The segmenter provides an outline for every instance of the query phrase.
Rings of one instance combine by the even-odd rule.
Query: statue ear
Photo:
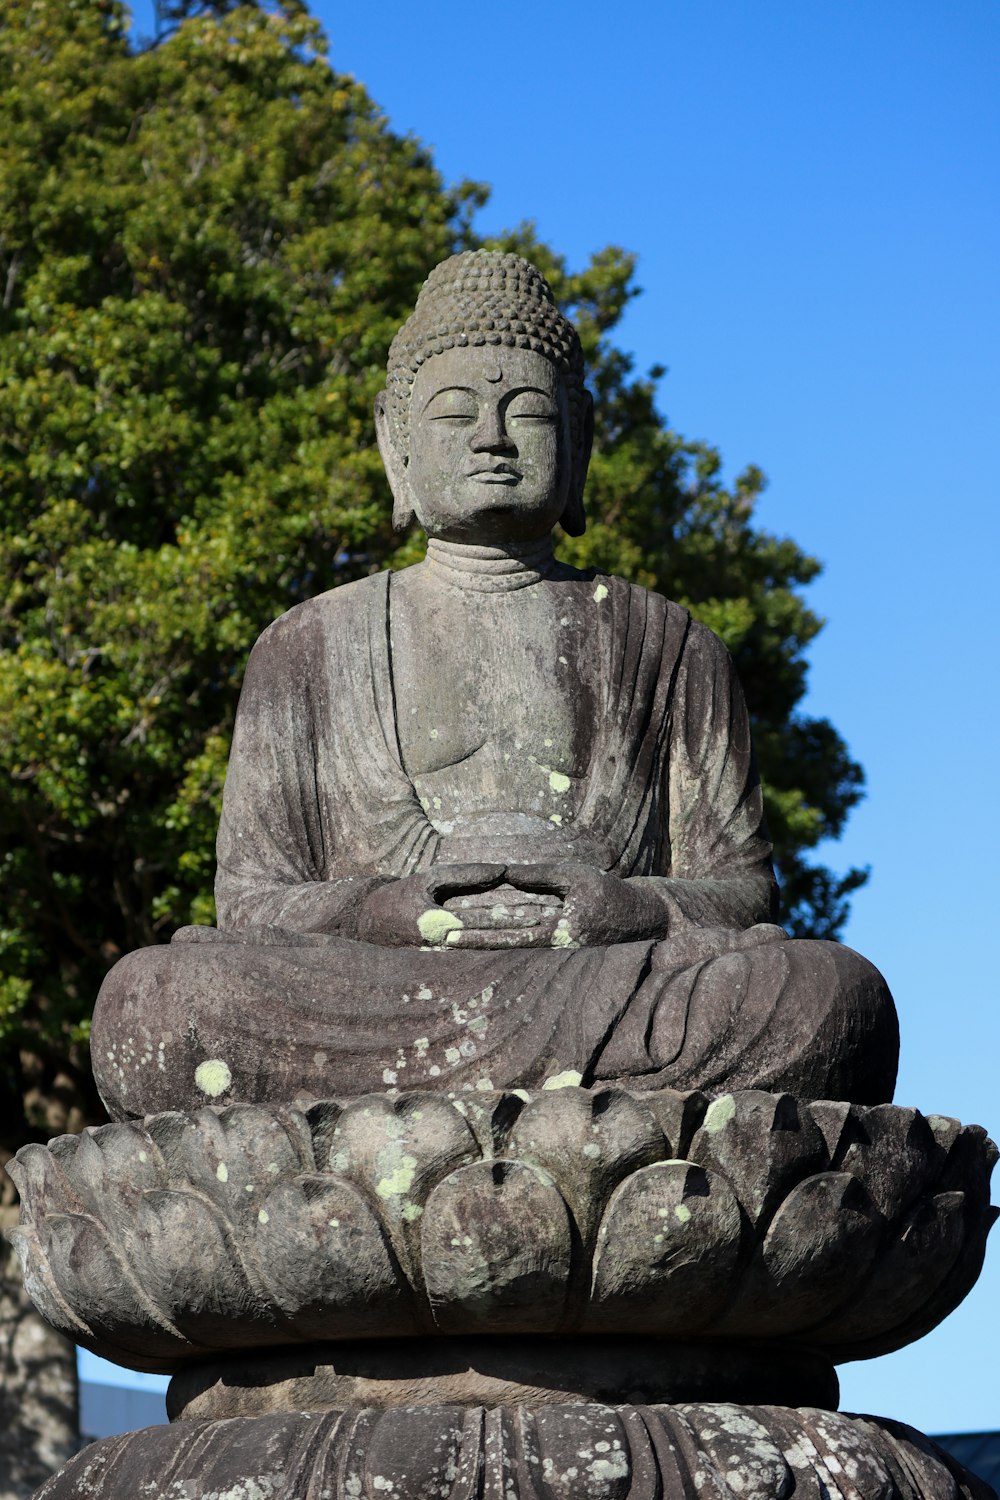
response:
[[[377,440],[380,454],[394,500],[392,521],[394,529],[401,532],[408,528],[415,516],[406,462],[394,441],[388,407],[387,390],[382,390],[376,396],[374,404],[374,416]]]
[[[586,518],[583,500],[584,489],[592,448],[594,431],[593,401],[589,391],[583,390],[582,395],[583,409],[582,413],[580,444],[573,456],[569,498],[559,524],[568,535],[577,536],[584,534],[586,526]]]

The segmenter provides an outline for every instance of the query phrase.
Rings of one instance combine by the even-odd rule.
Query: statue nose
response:
[[[483,412],[472,436],[471,445],[473,452],[510,450],[514,445],[506,431],[499,409],[493,408]]]

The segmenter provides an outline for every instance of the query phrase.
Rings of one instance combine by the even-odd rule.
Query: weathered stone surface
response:
[[[539,1406],[578,1401],[639,1405],[706,1400],[836,1408],[840,1394],[833,1364],[815,1351],[776,1343],[687,1342],[606,1335],[594,1338],[442,1337],[426,1340],[389,1339],[318,1345],[199,1362],[178,1371],[168,1387],[167,1410],[172,1420],[206,1420],[296,1410],[324,1411],[357,1407],[391,1407],[415,1405]]]
[[[210,1500],[297,1500],[314,1495],[336,1500],[608,1500],[779,1500],[834,1495],[859,1500],[996,1500],[991,1490],[921,1435],[901,1424],[819,1410],[721,1404],[635,1407],[581,1404],[529,1409],[440,1407],[274,1415],[206,1423],[184,1421],[95,1444],[39,1490],[37,1500]]]
[[[399,523],[417,518],[429,538],[424,562],[355,581],[296,607],[266,630],[250,656],[237,715],[218,842],[217,929],[186,928],[168,945],[127,955],[105,980],[92,1029],[94,1076],[114,1120],[213,1102],[279,1104],[299,1094],[362,1094],[390,1085],[413,1090],[540,1088],[550,1076],[691,1090],[760,1089],[870,1104],[891,1100],[899,1042],[893,1002],[880,973],[839,943],[790,939],[775,922],[777,894],[747,711],[731,660],[721,641],[680,606],[623,580],[559,563],[551,545],[555,526],[580,534],[592,425],[580,340],[537,270],[515,255],[470,251],[436,267],[394,344],[374,420]]]
[[[277,620],[253,649],[237,716],[218,845],[217,929],[193,928],[117,964],[99,995],[92,1033],[95,1078],[116,1124],[18,1153],[24,1223],[14,1234],[31,1297],[55,1326],[90,1348],[141,1369],[179,1370],[170,1399],[177,1423],[94,1446],[39,1492],[40,1500],[303,1500],[558,1500],[787,1500],[796,1492],[861,1500],[972,1500],[978,1487],[908,1429],[836,1415],[834,1361],[894,1349],[932,1327],[975,1281],[992,1218],[987,1189],[996,1149],[979,1129],[891,1107],[899,1035],[889,989],[866,959],[837,944],[791,940],[775,923],[776,890],[746,707],[724,645],[681,607],[632,585],[556,561],[553,528],[580,534],[592,424],[579,340],[536,270],[516,257],[477,251],[438,266],[394,344],[375,422],[400,524],[416,516],[429,536],[426,562],[341,587]],[[692,1396],[782,1401],[796,1406],[662,1405]]]
[[[716,1098],[569,1087],[539,1092],[383,1095],[270,1110],[246,1105],[113,1125],[21,1150],[14,1169],[23,1198],[22,1227],[14,1233],[32,1297],[51,1322],[86,1346],[136,1368],[169,1370],[212,1353],[307,1342],[440,1334],[654,1334],[664,1339],[773,1340],[812,1349],[835,1361],[886,1352],[920,1335],[958,1304],[977,1276],[990,1224],[989,1176],[997,1151],[981,1130],[904,1109],[831,1106],[752,1092]]]

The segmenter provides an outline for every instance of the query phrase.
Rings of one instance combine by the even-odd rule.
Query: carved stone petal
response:
[[[36,1309],[51,1326],[72,1340],[85,1343],[90,1333],[89,1327],[81,1314],[64,1295],[55,1280],[47,1254],[38,1234],[31,1225],[22,1223],[8,1232],[8,1237],[16,1252],[27,1294]]]
[[[523,1109],[510,1134],[507,1154],[539,1166],[551,1173],[571,1209],[584,1242],[590,1244],[597,1220],[611,1191],[626,1175],[663,1156],[664,1137],[654,1115],[642,1100],[619,1089],[609,1088],[594,1092],[572,1087],[536,1095]]]
[[[644,1097],[644,1101],[654,1114],[667,1142],[666,1158],[686,1158],[694,1135],[702,1122],[710,1101],[707,1096],[698,1091],[684,1092],[668,1089],[655,1091]]]
[[[162,1190],[146,1194],[138,1208],[134,1230],[126,1249],[137,1281],[183,1334],[197,1345],[225,1338],[234,1318],[250,1324],[264,1317],[263,1301],[250,1284],[245,1266],[226,1219],[218,1209],[194,1191]]]
[[[369,1194],[378,1207],[391,1239],[393,1250],[410,1277],[418,1278],[417,1225],[423,1205],[434,1184],[462,1163],[478,1160],[481,1150],[468,1124],[454,1104],[438,1095],[416,1093],[393,1097],[370,1095],[353,1101],[344,1110],[330,1137],[329,1158],[318,1165],[350,1179]]]
[[[950,1141],[947,1155],[937,1185],[937,1191],[962,1190],[968,1198],[988,1203],[990,1176],[998,1158],[998,1147],[987,1135],[984,1129],[977,1125],[964,1126]]]
[[[754,1090],[720,1096],[711,1103],[690,1147],[690,1158],[725,1178],[753,1224],[765,1224],[792,1186],[804,1177],[826,1168],[826,1145],[819,1128],[804,1106],[789,1094],[771,1095]]]
[[[64,1169],[59,1157],[52,1147],[33,1142],[22,1147],[15,1158],[6,1164],[6,1169],[17,1187],[21,1200],[20,1222],[22,1226],[36,1223],[42,1224],[48,1215],[61,1212],[86,1213],[89,1206],[75,1183]],[[58,1137],[57,1142],[78,1139],[74,1137]]]
[[[763,1244],[748,1271],[741,1298],[726,1315],[727,1334],[765,1338],[803,1330],[851,1300],[873,1263],[886,1228],[884,1219],[860,1183],[848,1173],[822,1173],[802,1181],[777,1209]]]
[[[652,1326],[663,1335],[684,1336],[706,1326],[730,1297],[733,1275],[740,1257],[742,1226],[739,1204],[724,1179],[684,1160],[649,1165],[625,1180],[614,1192],[599,1231],[595,1255],[591,1305],[585,1316],[585,1331],[647,1332]]]
[[[386,1243],[382,1226],[361,1191],[341,1179],[310,1175],[280,1185],[270,1195],[256,1217],[252,1251],[262,1284],[297,1338],[318,1339],[377,1336],[391,1328],[402,1335],[416,1330],[412,1297]]]
[[[91,1213],[103,1221],[117,1234],[127,1233],[137,1206],[144,1192],[167,1185],[161,1155],[145,1129],[131,1121],[121,1127],[88,1128],[79,1135],[58,1138],[48,1146],[55,1160],[71,1175],[75,1188]]]
[[[242,1104],[219,1111],[207,1108],[190,1115],[166,1113],[150,1118],[145,1124],[162,1155],[171,1187],[195,1186],[213,1201],[229,1221],[237,1221],[260,1207],[245,1190],[247,1182],[257,1184],[292,1176],[313,1166],[307,1131],[301,1131],[307,1143],[286,1128],[286,1113]]]
[[[897,1218],[910,1206],[930,1179],[937,1175],[944,1161],[944,1152],[924,1117],[914,1109],[881,1104],[865,1110],[862,1121],[863,1140],[855,1138],[841,1153],[836,1168],[861,1176],[874,1201],[887,1219]]]
[[[175,1355],[186,1347],[182,1333],[173,1328],[131,1274],[124,1257],[113,1246],[104,1227],[87,1215],[48,1215],[42,1247],[56,1285],[72,1290],[72,1308],[89,1332],[83,1343],[120,1347],[139,1369],[157,1369],[163,1356]]]
[[[504,1161],[473,1163],[454,1172],[432,1191],[423,1217],[421,1242],[424,1278],[435,1323],[444,1332],[554,1332],[560,1324],[571,1268],[571,1226],[566,1206],[548,1174],[524,1163]]]
[[[857,1108],[848,1102],[823,1100],[809,1102],[807,1106],[809,1114],[819,1128],[823,1136],[829,1165],[835,1168],[839,1162],[847,1141],[852,1138],[857,1124]]]
[[[892,1333],[884,1348],[897,1348],[913,1335],[900,1335],[908,1319],[921,1311],[953,1268],[964,1241],[964,1194],[951,1191],[920,1201],[895,1229],[893,1237],[879,1257],[872,1276],[861,1289],[854,1307],[842,1310],[812,1331],[818,1342],[834,1350],[838,1359],[851,1356],[837,1351],[855,1340],[868,1352],[881,1352],[879,1336],[884,1330]],[[939,1312],[927,1326],[932,1326],[943,1314]]]

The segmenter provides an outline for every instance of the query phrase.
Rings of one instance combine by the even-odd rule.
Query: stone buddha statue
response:
[[[679,606],[620,579],[567,567],[553,556],[553,528],[580,534],[592,422],[579,341],[540,274],[519,256],[479,251],[453,256],[434,270],[390,352],[387,386],[375,404],[377,434],[401,527],[415,517],[429,537],[425,562],[348,584],[292,609],[263,633],[250,658],[237,717],[218,842],[217,928],[183,928],[170,944],[130,954],[107,975],[93,1019],[93,1069],[114,1118],[237,1100],[266,1102],[390,1089],[468,1091],[625,1081],[632,1088],[764,1089],[871,1104],[892,1099],[898,1044],[894,1005],[882,976],[862,957],[838,943],[789,939],[775,923],[776,889],[746,708],[724,645]]]

